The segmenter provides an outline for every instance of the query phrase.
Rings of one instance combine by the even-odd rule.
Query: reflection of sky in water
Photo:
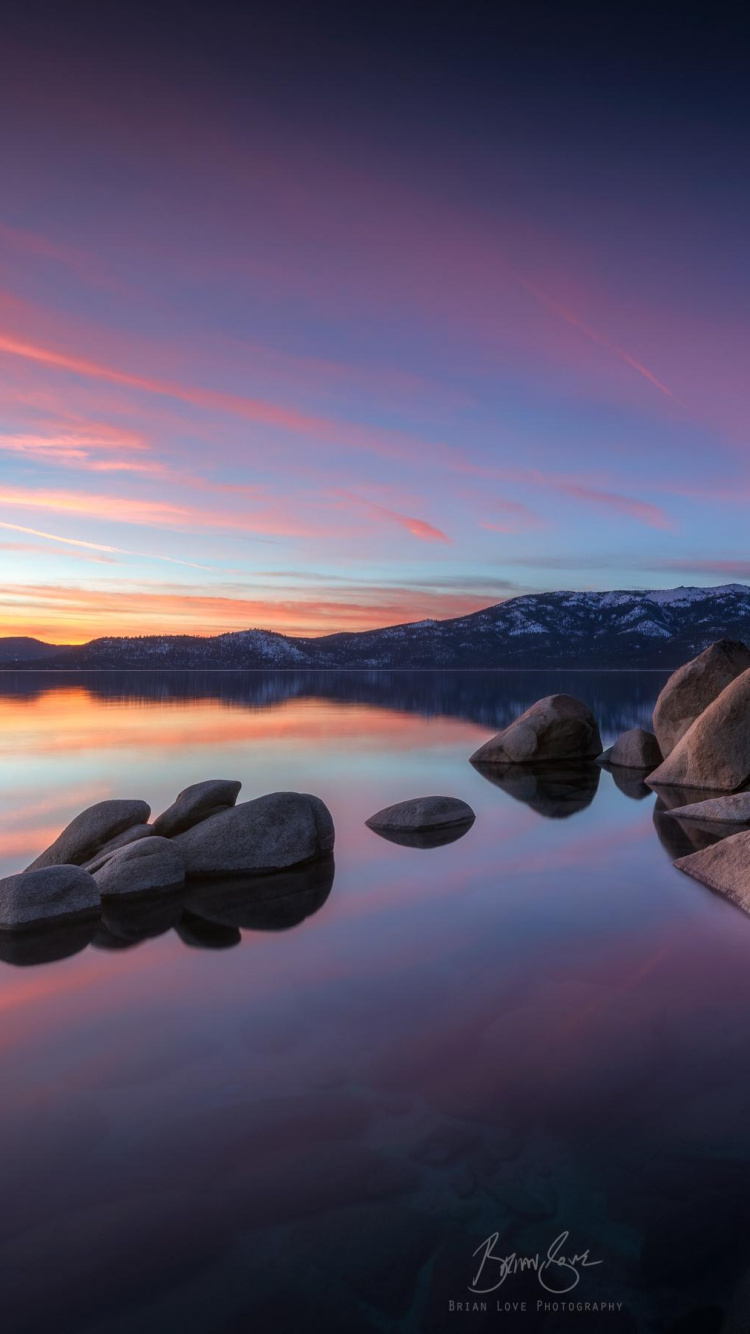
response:
[[[7,1089],[0,1115],[5,1147],[0,1262],[8,1312],[20,1329],[183,1330],[298,1329],[449,1330],[446,1301],[465,1297],[467,1255],[489,1232],[500,1229],[509,1250],[543,1250],[563,1228],[605,1262],[582,1277],[586,1299],[621,1300],[630,1310],[602,1328],[637,1329],[648,1318],[673,1322],[688,1311],[727,1308],[744,1266],[750,1143],[750,1073],[745,1055],[750,1014],[750,920],[674,870],[651,820],[654,797],[634,801],[603,771],[592,803],[567,818],[548,818],[476,773],[467,758],[484,737],[490,688],[502,719],[504,677],[461,685],[461,716],[435,708],[435,678],[425,684],[423,716],[415,677],[400,711],[338,681],[317,697],[303,689],[264,708],[235,696],[161,699],[147,681],[109,699],[77,682],[47,693],[2,696],[3,793],[2,852],[5,873],[26,863],[80,807],[106,795],[145,796],[156,812],[190,781],[215,776],[242,778],[245,797],[284,786],[317,792],[329,803],[337,826],[336,877],[321,909],[292,930],[246,932],[238,949],[191,949],[171,930],[128,951],[89,948],[57,963],[25,968],[0,965],[0,1034]],[[478,820],[462,840],[431,852],[397,847],[365,829],[364,818],[391,801],[432,791],[464,797]],[[646,720],[659,676],[585,680],[598,693],[603,734]],[[556,687],[546,677],[513,678],[513,709]],[[43,1303],[34,1290],[40,1267],[51,1283]]]

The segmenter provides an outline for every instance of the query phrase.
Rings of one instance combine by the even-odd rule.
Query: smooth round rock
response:
[[[743,642],[720,639],[672,674],[658,696],[653,713],[653,726],[662,756],[666,759],[694,721],[721,693],[737,677],[750,667],[750,650]]]
[[[557,694],[539,700],[506,728],[487,741],[471,757],[471,762],[478,765],[535,764],[539,762],[592,759],[601,754],[602,748],[598,726],[592,712],[586,704],[569,695]]]
[[[68,824],[59,836],[26,870],[30,871],[53,865],[81,865],[91,859],[105,844],[131,826],[145,824],[150,817],[150,806],[143,800],[111,799],[97,803],[83,811]]]
[[[189,786],[179,793],[174,803],[153,821],[153,831],[157,836],[172,837],[187,830],[210,816],[234,806],[241,788],[241,782],[237,780],[214,779],[200,782]]]
[[[29,930],[51,922],[64,923],[97,916],[100,910],[100,894],[94,878],[81,867],[70,865],[55,865],[32,871],[28,871],[0,880],[0,930],[7,931]]]
[[[122,895],[143,894],[179,889],[184,885],[185,871],[183,859],[172,841],[154,836],[134,842],[115,851],[93,875],[103,898]]]
[[[475,819],[475,813],[467,803],[454,797],[438,796],[427,796],[403,801],[387,807],[368,818],[365,823],[368,827],[377,832],[421,832],[450,829],[457,826],[469,826]]]
[[[334,844],[334,828],[331,815],[324,803],[315,795],[292,792],[277,792],[238,805],[207,818],[171,840],[183,858],[187,876],[198,877],[214,875],[261,874],[288,869],[331,854]]]

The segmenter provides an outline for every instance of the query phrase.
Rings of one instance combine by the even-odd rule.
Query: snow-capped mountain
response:
[[[750,640],[750,586],[731,584],[718,587],[604,592],[554,592],[516,597],[473,614],[444,621],[424,621],[364,632],[312,638],[294,638],[262,630],[249,630],[212,637],[183,636],[111,637],[45,654],[44,667],[89,668],[321,668],[325,669],[510,668],[600,667],[605,668],[674,668],[720,637]],[[40,657],[30,653],[26,666],[39,665]]]

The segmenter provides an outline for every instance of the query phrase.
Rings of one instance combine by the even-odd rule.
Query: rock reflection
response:
[[[241,943],[241,933],[238,928],[211,921],[185,909],[175,931],[184,944],[192,948],[209,949],[221,949],[230,948]]]
[[[458,840],[464,836],[472,826],[469,822],[462,825],[445,826],[441,828],[419,830],[373,829],[374,833],[392,843],[405,847],[421,849],[429,849],[442,847]]]
[[[601,769],[596,763],[567,763],[563,764],[551,763],[536,766],[526,765],[510,765],[505,767],[473,765],[486,780],[546,818],[557,819],[566,818],[583,810],[591,804],[597,792]]]
[[[198,918],[205,923],[245,930],[275,931],[289,929],[317,912],[327,900],[333,884],[335,867],[332,857],[295,870],[266,876],[239,876],[189,884],[184,903],[192,919]]]
[[[728,828],[723,834],[716,826],[701,828],[693,822],[684,822],[670,813],[675,809],[692,801],[701,799],[694,789],[663,786],[659,790],[653,813],[653,822],[659,840],[672,861],[710,846],[737,829]]]
[[[25,966],[55,962],[79,953],[92,941],[96,924],[89,921],[69,924],[53,924],[27,931],[13,932],[0,932],[0,960],[16,966]]]
[[[181,918],[184,897],[182,892],[167,891],[156,894],[125,896],[103,900],[101,922],[106,931],[126,944],[133,944],[162,935],[177,925]]]
[[[611,766],[604,764],[600,766],[609,773],[618,789],[626,796],[631,799],[637,801],[653,796],[653,790],[646,783],[645,776],[650,770],[641,770],[627,769],[620,766]]]

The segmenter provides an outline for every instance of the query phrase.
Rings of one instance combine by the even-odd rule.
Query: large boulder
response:
[[[750,829],[732,836],[690,855],[681,858],[674,863],[677,868],[726,897],[746,911],[750,913]]]
[[[209,817],[185,832],[176,836],[173,841],[183,858],[187,875],[195,877],[216,875],[259,874],[284,870],[330,854],[334,845],[334,827],[330,813],[324,803],[314,795],[291,792],[276,792],[238,805]]]
[[[625,732],[618,739],[600,758],[602,763],[616,767],[646,770],[655,768],[663,760],[655,735],[637,726]]]
[[[94,880],[88,872],[75,865],[56,865],[29,871],[0,880],[0,931],[30,930],[53,922],[61,924],[97,916],[100,910],[100,893]]]
[[[750,669],[736,677],[708,707],[697,717],[665,760],[648,778],[649,784],[733,791],[745,783],[750,774]]]
[[[587,705],[569,695],[557,694],[539,700],[510,725],[490,739],[471,756],[471,762],[478,765],[493,764],[536,764],[541,761],[577,760],[592,759],[601,754],[602,746],[596,720]]]
[[[182,857],[172,841],[155,836],[133,842],[113,852],[93,875],[102,898],[123,895],[142,894],[179,889],[185,884],[185,869]]]
[[[730,683],[750,667],[750,649],[742,642],[719,639],[699,655],[672,674],[658,696],[653,715],[653,726],[662,756],[666,759],[694,721],[721,693]]]
[[[669,814],[683,820],[710,824],[715,823],[726,825],[733,824],[739,825],[750,824],[750,792],[746,791],[671,808]]]
[[[91,859],[109,841],[132,826],[147,823],[151,809],[145,801],[112,799],[99,802],[83,811],[70,822],[58,837],[26,870],[31,871],[54,865],[82,865]]]
[[[187,830],[208,817],[234,806],[241,787],[241,781],[216,779],[203,781],[189,786],[179,793],[174,803],[153,821],[153,831],[157,836],[172,837]]]

